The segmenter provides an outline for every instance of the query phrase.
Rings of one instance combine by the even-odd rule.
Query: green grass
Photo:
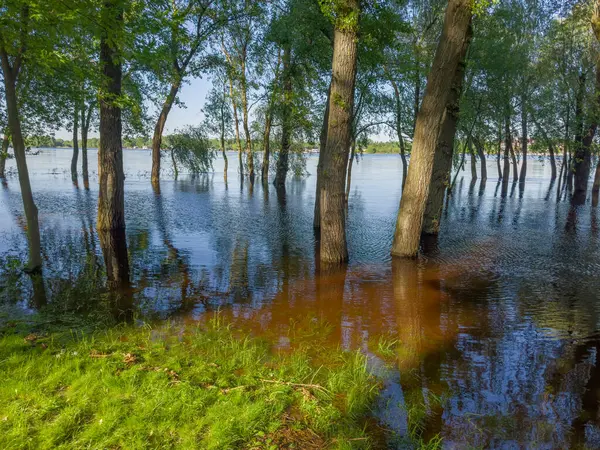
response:
[[[224,325],[213,322],[211,326],[186,328],[166,325],[159,328],[122,326],[90,334],[68,332],[26,335],[14,326],[3,329],[0,341],[0,449],[33,448],[201,448],[205,449],[352,448],[372,448],[375,442],[366,430],[365,419],[378,391],[378,382],[367,370],[365,357],[359,353],[338,350],[329,355],[327,365],[316,364],[307,347],[297,349],[289,355],[272,352],[267,343],[256,339],[240,336]]]

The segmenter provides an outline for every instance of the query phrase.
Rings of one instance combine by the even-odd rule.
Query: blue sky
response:
[[[165,128],[165,134],[170,134],[176,129],[184,126],[201,122],[202,118],[201,110],[205,102],[208,93],[212,85],[211,80],[205,76],[203,79],[195,78],[182,86],[179,96],[179,99],[185,103],[184,107],[175,105],[169,114]],[[55,136],[62,139],[72,139],[72,133],[64,128],[56,131]],[[98,131],[91,132],[89,137],[98,137]]]

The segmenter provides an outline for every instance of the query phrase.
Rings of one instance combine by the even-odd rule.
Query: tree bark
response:
[[[224,180],[227,184],[228,164],[228,159],[226,154],[225,135],[225,121],[224,110],[225,106],[222,102],[221,107],[221,113],[220,136],[220,142],[221,150],[224,162]]]
[[[334,34],[334,43],[332,67],[332,78],[327,136],[323,164],[320,198],[321,220],[320,260],[323,263],[341,264],[348,260],[348,254],[346,238],[345,191],[346,173],[351,142],[357,55],[357,31],[349,27],[343,30],[336,28]],[[358,0],[348,0],[347,4],[354,12],[359,12]]]
[[[502,190],[504,196],[507,191],[508,187],[510,172],[510,154],[514,152],[512,152],[512,138],[510,124],[510,116],[508,113],[505,118],[505,141],[504,156],[503,158],[504,162],[502,184]]]
[[[241,98],[242,102],[243,124],[246,142],[246,156],[248,168],[248,174],[251,185],[254,183],[255,174],[254,167],[254,163],[252,147],[252,140],[249,127],[249,109],[247,97],[247,87],[246,70],[245,59],[243,59],[241,69],[242,75],[241,84]]]
[[[230,96],[232,104],[234,120],[235,128],[236,141],[238,148],[238,157],[239,169],[241,177],[245,176],[244,175],[244,169],[243,160],[242,156],[243,152],[240,135],[239,126],[239,122],[237,108],[237,103],[235,100],[233,85],[233,81],[231,77],[229,77]]]
[[[590,120],[586,135],[582,139],[581,145],[578,145],[575,151],[574,162],[574,187],[573,198],[576,203],[584,203],[586,199],[591,165],[591,146],[597,130],[598,124],[597,120],[598,108],[600,105],[600,62],[597,62],[595,85],[595,101],[593,106],[593,110],[590,115]]]
[[[471,175],[472,180],[477,180],[478,176],[477,175],[477,166],[476,155],[474,150],[472,146],[472,144],[469,144],[470,157],[470,161]]]
[[[270,140],[272,117],[272,112],[268,110],[265,117],[265,125],[263,137],[263,158],[261,172],[261,178],[262,182],[266,184],[268,182],[268,178],[270,161]]]
[[[154,133],[152,143],[152,162],[151,181],[153,185],[159,183],[160,177],[161,153],[162,137],[167,118],[173,105],[180,87],[180,82],[178,81],[171,85],[170,91],[162,107],[161,111],[154,128]]]
[[[427,235],[435,235],[439,233],[440,221],[445,193],[450,183],[454,143],[459,117],[459,107],[463,84],[464,75],[466,68],[465,60],[472,35],[472,28],[469,23],[466,37],[459,57],[460,61],[455,71],[451,89],[444,114],[443,122],[440,134],[438,138],[434,159],[431,179],[428,196],[423,219],[423,233]]]
[[[478,155],[480,159],[481,171],[481,181],[484,182],[487,180],[487,172],[486,157],[485,153],[484,144],[482,140],[478,138],[474,138],[473,141]]]
[[[400,153],[402,164],[402,191],[405,185],[408,167],[405,148],[405,145],[402,133],[401,110],[401,103],[399,87],[390,75],[390,81],[393,87],[396,106],[395,116],[396,122],[396,131],[400,149]]]
[[[322,173],[323,169],[323,164],[327,139],[327,135],[329,120],[329,113],[332,83],[331,81],[328,90],[323,122],[323,124],[320,136],[320,143],[317,170],[316,192],[314,213],[313,228],[316,230],[320,230],[321,224],[320,194],[323,175]]]
[[[511,141],[510,152],[510,154],[512,162],[513,168],[513,182],[517,182],[519,179],[518,165],[516,157],[514,146]]]
[[[86,108],[82,104],[81,113],[81,141],[82,163],[82,175],[85,189],[89,189],[88,155],[87,149],[88,135],[93,107],[95,106],[93,102],[89,106],[86,113]]]
[[[283,98],[282,121],[282,126],[281,149],[277,163],[277,168],[275,180],[275,185],[279,188],[284,187],[287,174],[289,167],[289,153],[291,145],[292,113],[292,93],[291,58],[291,48],[286,44],[283,54]]]
[[[130,283],[130,276],[126,237],[124,228],[119,229],[98,231],[98,235],[106,269],[107,281],[107,287],[110,293],[111,308],[113,312],[113,317],[119,321],[126,322],[130,322],[133,318],[133,301]]]
[[[42,265],[40,236],[38,218],[38,210],[35,204],[31,188],[25,153],[25,145],[22,133],[17,98],[17,85],[25,43],[23,39],[21,50],[12,64],[4,46],[0,40],[0,56],[4,81],[8,121],[18,173],[22,197],[27,224],[27,232],[29,247],[29,257],[27,270],[32,272],[41,270]],[[22,35],[26,36],[28,32],[29,12],[28,7],[23,7],[21,18]]]
[[[502,150],[501,148],[502,146],[502,121],[500,121],[498,125],[498,141],[497,156],[496,158],[498,174],[498,179],[501,180],[503,179],[502,167],[500,162]]]
[[[121,55],[115,42],[121,38],[123,31],[123,10],[121,0],[105,0],[101,13],[101,20],[102,28],[100,46],[100,62],[103,72],[103,79],[100,92],[100,140],[98,152],[98,166],[99,188],[97,230],[116,230],[125,228],[124,203],[124,177],[123,166],[121,109],[119,105],[121,94],[122,72]]]
[[[74,113],[73,122],[73,151],[71,165],[71,177],[73,182],[77,184],[77,168],[79,153],[78,137],[79,125],[79,106],[76,102]]]
[[[412,258],[417,256],[425,211],[431,183],[436,150],[438,146],[438,138],[443,127],[444,117],[454,82],[454,76],[461,61],[461,54],[468,38],[472,14],[471,0],[449,0],[446,10],[442,35],[439,41],[420,110],[418,114],[409,169],[406,183],[400,203],[391,255]]]
[[[527,163],[528,141],[528,117],[526,105],[526,96],[523,94],[521,103],[522,133],[522,160],[519,181],[521,184],[525,183],[526,176],[527,170]]]
[[[356,143],[354,139],[351,145],[351,149],[349,161],[347,171],[345,198],[346,203],[348,203],[351,188],[352,170],[353,164],[355,159]]]
[[[2,144],[0,150],[0,178],[5,178],[5,166],[10,142],[8,129],[3,130],[3,137]]]

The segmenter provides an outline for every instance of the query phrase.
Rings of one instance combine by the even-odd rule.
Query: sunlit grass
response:
[[[273,353],[267,343],[253,338],[236,336],[233,330],[217,319],[203,328],[185,328],[172,326],[135,328],[122,326],[91,334],[73,333],[25,334],[6,328],[0,340],[0,436],[0,448],[204,448],[208,449],[253,448],[370,448],[374,443],[365,429],[364,420],[378,392],[378,382],[368,371],[365,357],[359,353],[337,350],[330,355],[331,364],[315,363],[306,348],[300,348],[290,354]]]

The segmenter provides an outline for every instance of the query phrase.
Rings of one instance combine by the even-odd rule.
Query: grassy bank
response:
[[[266,342],[238,335],[227,327],[214,322],[203,327],[182,328],[173,326],[132,328],[123,326],[89,334],[71,332],[26,334],[13,324],[3,327],[0,344],[0,448],[197,448],[216,449],[241,448],[252,449],[371,448],[377,445],[368,431],[365,419],[378,391],[378,382],[367,371],[365,358],[360,353],[339,351],[327,355],[327,363],[320,361],[305,347],[288,354],[272,351]]]

